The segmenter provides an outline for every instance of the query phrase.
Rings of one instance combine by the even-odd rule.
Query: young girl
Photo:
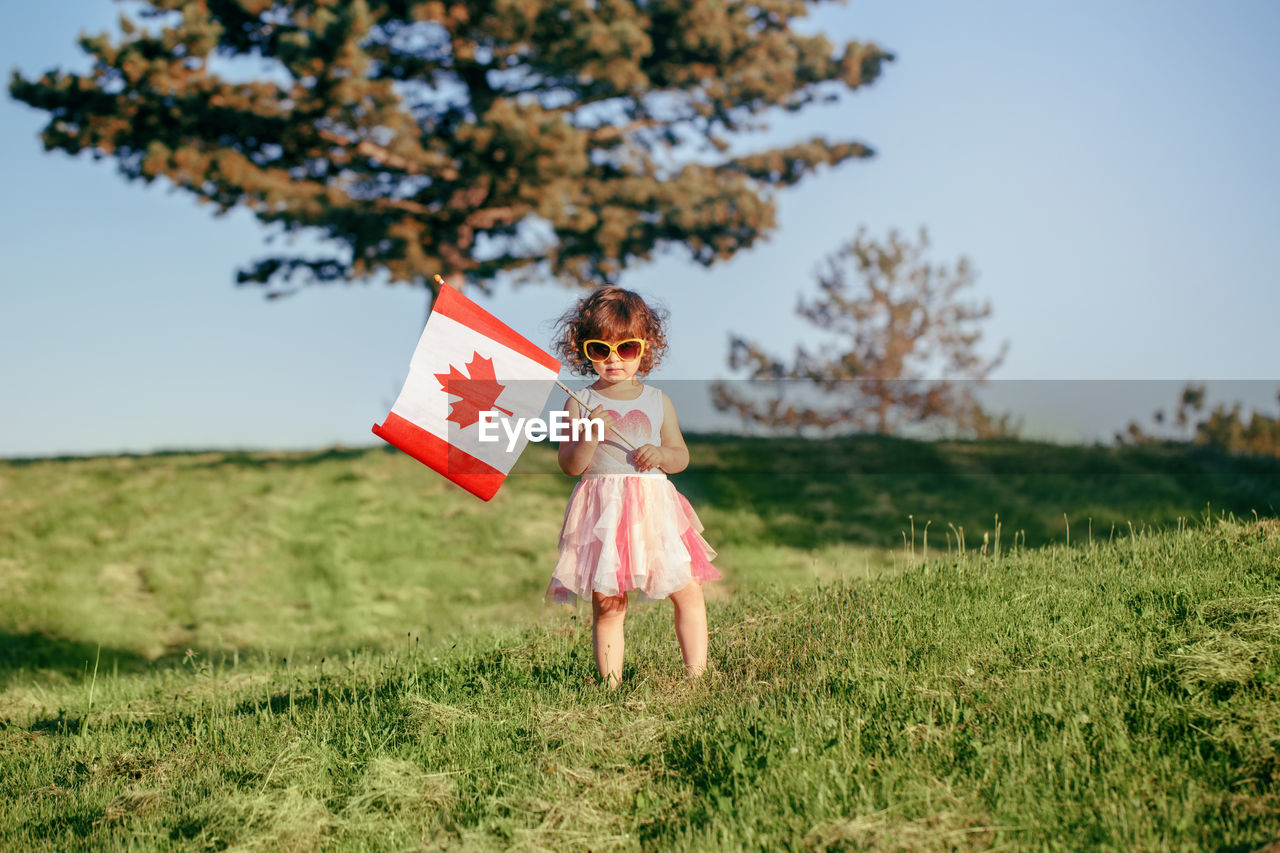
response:
[[[669,598],[673,601],[676,632],[687,674],[696,678],[705,670],[707,650],[706,614],[701,584],[722,577],[710,562],[716,553],[701,536],[703,526],[692,508],[665,476],[687,468],[689,457],[672,402],[664,392],[638,381],[657,365],[666,348],[663,317],[633,292],[607,286],[592,292],[559,320],[558,354],[579,374],[598,378],[581,396],[591,409],[586,413],[571,397],[566,404],[571,417],[599,418],[606,427],[603,441],[594,436],[559,444],[559,465],[569,476],[582,475],[569,500],[560,537],[560,554],[547,594],[560,602],[590,597],[593,605],[593,649],[601,679],[613,689],[621,680],[624,649],[623,625],[629,590],[636,589],[650,599]],[[617,436],[626,437],[637,449],[629,450]]]

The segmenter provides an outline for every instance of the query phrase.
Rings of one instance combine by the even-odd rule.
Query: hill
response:
[[[205,653],[323,654],[361,647],[388,647],[410,633],[428,642],[483,628],[563,618],[540,599],[556,555],[556,536],[572,481],[558,471],[551,448],[534,444],[491,504],[481,503],[391,448],[337,449],[311,453],[177,453],[137,456],[0,461],[0,600],[0,685],[31,669],[77,674],[100,644],[112,666],[132,671],[192,648]],[[980,549],[985,534],[991,549],[1125,538],[1133,527],[1169,527],[1224,511],[1275,516],[1280,505],[1280,462],[1156,448],[1081,448],[1028,443],[927,443],[877,437],[818,441],[691,436],[692,466],[675,480],[699,511],[726,577],[714,594],[809,585],[814,581],[871,576],[937,552]]]
[[[1205,512],[1276,506],[1277,471],[1250,460],[1149,451],[873,441],[794,443],[706,437],[691,443],[697,466],[679,481],[701,513],[728,579],[710,600],[713,672],[696,685],[682,681],[666,606],[639,608],[629,620],[629,659],[622,690],[610,694],[593,684],[586,613],[540,604],[569,484],[539,447],[490,506],[469,498],[407,459],[378,449],[292,454],[201,454],[0,462],[0,798],[0,849],[400,849],[419,846],[548,849],[725,848],[892,849],[1080,847],[1252,849],[1272,840],[1280,802],[1280,524],[1270,518],[1223,520]]]

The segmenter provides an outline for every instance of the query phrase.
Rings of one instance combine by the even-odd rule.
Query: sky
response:
[[[657,384],[726,378],[729,334],[746,336],[782,355],[821,338],[794,311],[799,296],[814,294],[813,269],[864,225],[874,235],[928,227],[935,263],[969,257],[979,273],[972,295],[992,303],[983,345],[988,353],[1009,342],[991,392],[1035,435],[1090,441],[1173,401],[1183,381],[1209,380],[1211,400],[1244,398],[1273,412],[1279,379],[1280,162],[1273,153],[1280,134],[1280,4],[1269,2],[983,2],[854,0],[821,7],[811,23],[835,41],[873,40],[897,55],[876,83],[829,105],[778,121],[754,144],[763,147],[820,134],[870,144],[877,156],[826,170],[779,195],[779,227],[767,242],[706,270],[678,250],[626,273],[621,283],[665,304],[671,314],[668,358],[650,378]],[[111,161],[44,153],[37,136],[47,117],[6,96],[0,99],[0,249],[0,456],[18,457],[218,448],[304,449],[375,444],[369,427],[384,418],[402,383],[427,310],[424,291],[382,284],[312,287],[277,302],[234,284],[235,271],[269,252],[262,228],[243,210],[220,217],[166,186],[124,182]],[[52,68],[85,69],[76,34],[113,29],[118,7],[104,0],[16,4],[0,37],[2,65],[31,77]],[[552,322],[577,296],[561,286],[503,286],[480,303],[539,345],[549,345]],[[686,429],[724,426],[695,405],[681,417]]]

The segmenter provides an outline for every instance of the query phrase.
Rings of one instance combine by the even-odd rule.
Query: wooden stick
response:
[[[592,409],[585,401],[558,379],[555,383],[583,408],[583,417]],[[621,441],[625,445],[632,450],[639,449],[630,440],[623,436],[614,429],[610,429]]]

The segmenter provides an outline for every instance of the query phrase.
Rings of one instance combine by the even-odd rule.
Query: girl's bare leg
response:
[[[696,582],[690,582],[686,587],[670,596],[674,606],[675,628],[687,674],[691,678],[697,678],[705,672],[707,658],[708,638],[705,603],[701,586]]]
[[[608,596],[597,592],[593,594],[593,651],[601,679],[612,690],[620,684],[625,647],[623,626],[627,605],[627,595]]]

